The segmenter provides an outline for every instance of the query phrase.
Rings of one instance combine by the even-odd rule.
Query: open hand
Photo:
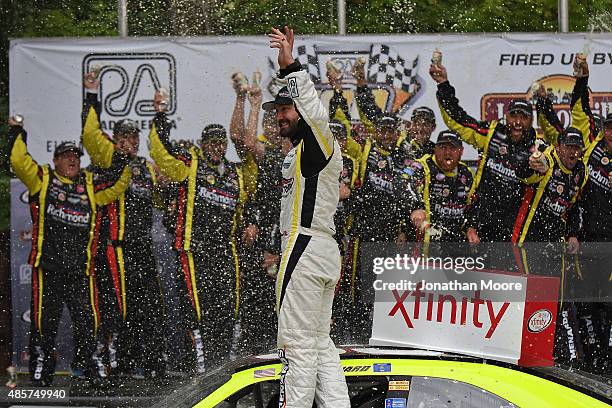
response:
[[[270,48],[275,48],[279,49],[278,58],[279,67],[283,69],[292,64],[294,60],[292,53],[294,42],[294,34],[293,30],[285,26],[282,33],[279,29],[273,27],[272,31],[269,35],[270,41]]]

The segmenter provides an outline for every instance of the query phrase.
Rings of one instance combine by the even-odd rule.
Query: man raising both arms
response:
[[[336,284],[340,276],[340,254],[335,238],[334,216],[339,199],[339,178],[342,166],[341,151],[330,130],[327,110],[319,99],[307,72],[302,70],[299,61],[294,60],[292,53],[294,38],[293,31],[286,26],[283,31],[273,28],[270,37],[270,48],[278,48],[279,80],[283,85],[275,99],[262,105],[263,110],[275,109],[281,136],[290,139],[293,147],[285,157],[282,167],[282,189],[280,226],[282,255],[276,286],[278,325],[277,343],[282,364],[279,403],[280,408],[298,407],[311,408],[315,399],[318,407],[350,408],[350,404],[346,383],[337,351],[329,335],[333,298]]]

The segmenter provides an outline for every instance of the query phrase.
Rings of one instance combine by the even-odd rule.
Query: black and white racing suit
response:
[[[338,352],[329,336],[334,292],[340,275],[340,254],[335,238],[334,216],[339,199],[339,178],[342,167],[341,149],[328,127],[328,111],[319,99],[307,72],[302,70],[298,61],[281,71],[280,81],[287,85],[299,116],[297,134],[291,139],[293,147],[284,160],[282,167],[283,184],[280,222],[282,255],[276,287],[278,322],[278,332],[277,341],[282,365],[279,407],[298,407],[311,408],[315,399],[319,407],[349,408],[350,404],[345,378],[340,364]]]

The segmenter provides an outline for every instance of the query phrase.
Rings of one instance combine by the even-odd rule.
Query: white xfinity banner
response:
[[[381,281],[374,281],[375,297],[372,332],[369,344],[377,346],[410,347],[459,353],[508,362],[524,366],[549,366],[553,364],[553,348],[557,310],[557,299],[559,278],[529,275],[478,271],[466,271],[460,274],[451,269],[419,268],[412,273],[396,270],[385,272],[387,285],[382,285]]]
[[[256,37],[42,39],[12,40],[10,50],[10,112],[23,114],[29,136],[28,143],[33,157],[40,162],[50,162],[55,145],[63,140],[79,140],[83,74],[96,65],[101,67],[102,126],[110,134],[116,121],[127,117],[137,121],[146,136],[154,114],[152,100],[155,89],[163,87],[170,91],[169,116],[172,121],[172,138],[198,141],[203,127],[210,123],[219,123],[228,127],[235,100],[230,78],[233,73],[241,71],[250,79],[253,72],[260,70],[267,100],[274,91],[271,81],[277,68],[276,50],[270,49],[266,36]],[[433,108],[438,116],[436,133],[445,129],[435,102],[436,85],[428,75],[429,61],[434,50],[441,49],[450,79],[465,110],[477,119],[498,119],[512,98],[526,96],[532,82],[540,80],[553,96],[557,112],[565,125],[569,124],[569,95],[573,87],[572,64],[574,52],[587,52],[591,71],[590,85],[593,92],[592,110],[605,114],[612,111],[612,83],[608,80],[612,61],[612,34],[493,34],[487,35],[394,35],[297,37],[294,52],[311,75],[324,100],[329,100],[332,92],[325,74],[327,61],[333,58],[344,71],[345,93],[350,103],[355,128],[359,133],[358,116],[353,97],[355,86],[350,70],[358,57],[365,58],[367,74],[378,104],[386,111],[395,111],[409,120],[412,108],[425,105]],[[476,159],[475,151],[466,148],[465,159]],[[141,143],[141,155],[148,155],[146,143]],[[235,151],[231,148],[228,157],[235,160]]]

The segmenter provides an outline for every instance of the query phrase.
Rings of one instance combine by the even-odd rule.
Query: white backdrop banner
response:
[[[228,127],[235,99],[230,80],[231,74],[239,70],[249,76],[258,69],[263,73],[263,85],[269,98],[269,86],[276,68],[276,50],[269,49],[267,37],[145,38],[119,39],[112,38],[78,39],[12,40],[10,51],[10,112],[24,114],[29,135],[29,147],[34,158],[42,162],[50,161],[54,146],[64,140],[78,140],[80,132],[80,113],[83,94],[81,78],[93,65],[101,65],[102,126],[110,133],[115,122],[123,118],[135,119],[146,134],[153,116],[152,97],[156,88],[164,87],[170,90],[169,112],[173,127],[172,138],[198,141],[203,126],[210,123],[220,123]],[[593,91],[593,110],[605,114],[612,111],[612,82],[608,79],[612,61],[612,34],[500,34],[494,35],[393,35],[297,37],[295,55],[300,57],[326,101],[332,94],[325,75],[325,62],[334,58],[344,71],[346,95],[351,103],[353,120],[359,118],[352,98],[355,85],[349,71],[358,57],[365,57],[368,76],[372,86],[377,88],[376,102],[387,111],[392,110],[409,119],[412,108],[425,105],[432,107],[438,116],[437,131],[444,129],[435,101],[436,86],[428,74],[430,56],[437,47],[443,52],[443,60],[461,103],[467,112],[479,119],[500,118],[512,97],[525,97],[533,81],[540,80],[554,96],[556,108],[565,125],[569,124],[569,95],[573,87],[572,63],[574,52],[587,52],[591,71],[590,85]],[[466,148],[465,159],[476,159],[475,151]],[[140,154],[147,155],[146,143],[141,143]],[[229,149],[228,158],[236,158],[235,151]]]

